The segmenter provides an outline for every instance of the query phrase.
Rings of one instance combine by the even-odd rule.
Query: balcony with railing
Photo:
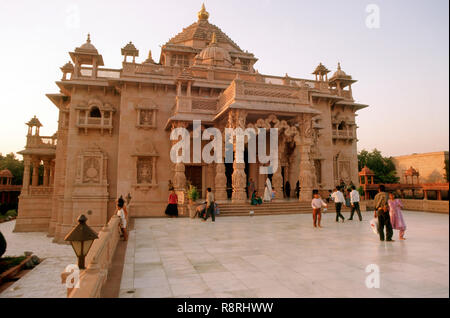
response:
[[[332,135],[333,139],[338,139],[351,140],[355,139],[355,135],[353,131],[351,130],[338,130],[334,129],[333,131],[332,129]]]
[[[27,138],[26,148],[43,148],[56,149],[57,141],[57,137],[55,136],[46,136],[32,135],[28,135]]]

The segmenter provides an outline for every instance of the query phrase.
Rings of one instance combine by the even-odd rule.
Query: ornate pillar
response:
[[[216,163],[216,167],[215,184],[215,199],[218,201],[223,201],[227,200],[227,195],[226,186],[227,180],[225,172],[226,170],[225,165],[222,161],[222,163]]]
[[[181,162],[179,163],[175,163],[171,162],[174,168],[173,185],[176,193],[178,197],[179,204],[183,204],[187,201],[186,194],[186,183],[185,168],[185,164]],[[172,123],[172,129],[182,127],[186,128],[187,124],[182,122]],[[177,142],[175,139],[173,142],[172,140],[172,145],[176,144]]]
[[[276,192],[275,199],[278,200],[282,200],[283,198],[283,180],[282,176],[281,157],[282,154],[280,150],[278,153],[278,168],[272,177],[272,185],[274,188]],[[280,149],[279,150],[283,148],[282,146],[278,148]]]
[[[49,186],[50,174],[50,160],[47,159],[43,161],[44,163],[44,168],[43,181],[43,185],[44,187],[48,187]]]
[[[30,173],[31,161],[29,157],[28,156],[24,156],[24,170],[23,179],[22,190],[22,194],[28,194],[28,190],[30,182]]]
[[[39,165],[40,161],[36,159],[35,158],[32,162],[33,169],[32,178],[32,185],[33,187],[38,186],[39,178]]]
[[[311,160],[310,155],[311,150],[313,133],[312,122],[312,116],[309,114],[304,114],[298,118],[301,124],[300,131],[300,138],[296,138],[296,144],[299,148],[300,156],[300,170],[299,174],[300,190],[299,200],[303,202],[309,202],[312,198],[312,192],[316,184],[316,175],[313,161]]]
[[[233,189],[232,198],[232,203],[241,203],[245,202],[247,198],[245,190],[246,184],[245,163],[237,163],[238,156],[237,149],[237,142],[233,142],[234,156],[235,160],[233,164],[232,185]],[[236,128],[240,128],[245,129],[246,115],[246,111],[237,110],[235,111],[230,111],[229,116],[229,127]]]

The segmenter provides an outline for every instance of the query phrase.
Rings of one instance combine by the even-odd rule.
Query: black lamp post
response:
[[[90,228],[86,223],[87,219],[85,215],[81,215],[78,219],[79,224],[74,227],[66,236],[64,240],[70,242],[78,259],[78,265],[79,269],[85,269],[85,257],[88,253],[91,247],[94,240],[98,238],[97,233]]]

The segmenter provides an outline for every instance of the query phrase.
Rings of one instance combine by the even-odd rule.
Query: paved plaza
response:
[[[0,294],[0,298],[65,298],[67,293],[65,285],[61,283],[61,273],[67,265],[76,263],[76,258],[71,245],[52,244],[52,238],[47,237],[46,233],[13,233],[15,221],[0,223],[0,229],[7,241],[7,249],[4,256],[20,256],[26,251],[32,252],[44,261]]]
[[[197,219],[136,219],[134,229],[130,233],[120,290],[120,297],[340,297],[449,297],[449,215],[417,212],[404,212],[408,228],[405,241],[397,241],[399,232],[395,231],[395,242],[381,242],[368,226],[372,213],[364,213],[364,221],[347,221],[343,223],[335,223],[335,213],[325,215],[322,229],[313,229],[311,215],[292,215],[245,217],[219,217],[215,223],[204,223]],[[365,270],[371,263],[380,267],[380,289],[368,289],[365,284],[368,274]]]

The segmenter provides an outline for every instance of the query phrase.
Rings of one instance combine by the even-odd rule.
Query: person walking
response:
[[[120,222],[119,224],[120,230],[123,236],[123,240],[126,241],[127,241],[128,237],[127,230],[127,219],[126,214],[124,209],[125,203],[123,199],[121,198],[119,198],[117,204],[116,215],[120,218]]]
[[[215,222],[214,200],[214,196],[211,190],[211,188],[207,188],[206,205],[206,214],[204,220],[205,222],[207,219],[211,214],[212,222]]]
[[[374,217],[378,219],[378,229],[380,238],[380,242],[385,240],[384,228],[386,228],[386,241],[392,242],[393,231],[390,219],[389,210],[388,199],[388,195],[385,191],[385,186],[380,184],[378,193],[374,199],[375,210]]]
[[[396,197],[394,193],[390,193],[389,196],[389,202],[388,200],[389,207],[389,211],[391,224],[393,229],[399,230],[399,239],[402,240],[406,240],[404,236],[406,229],[406,224],[403,218],[402,210],[403,206],[401,200],[397,198]]]
[[[286,198],[290,198],[291,189],[291,185],[290,185],[289,181],[286,181],[285,186],[285,192]]]
[[[178,217],[178,198],[176,193],[175,192],[174,188],[171,188],[170,190],[171,192],[168,199],[168,204],[166,208],[165,213],[166,215],[172,218],[174,217]]]
[[[351,210],[351,214],[349,219],[347,220],[353,220],[353,217],[355,210],[357,213],[360,221],[362,221],[362,217],[360,209],[360,196],[358,190],[357,192],[355,185],[351,186],[351,191],[349,191],[350,196]]]
[[[332,198],[335,204],[336,212],[336,222],[339,222],[339,218],[341,218],[343,223],[345,220],[345,219],[341,212],[342,205],[345,203],[345,199],[343,194],[340,190],[340,186],[336,186],[332,195]]]
[[[313,211],[313,226],[317,228],[317,220],[318,222],[318,227],[321,227],[321,211],[322,207],[327,207],[328,205],[320,198],[319,191],[317,190],[313,190],[313,198],[311,204]]]

